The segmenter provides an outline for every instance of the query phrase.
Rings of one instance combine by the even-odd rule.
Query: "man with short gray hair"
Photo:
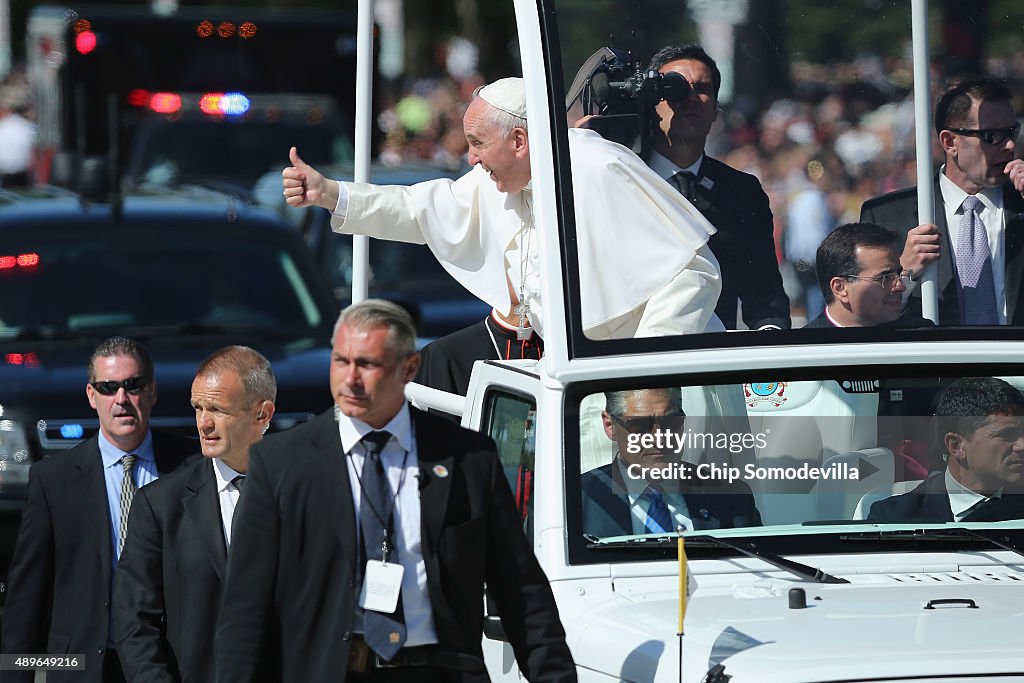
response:
[[[486,679],[481,650],[484,583],[497,608],[526,680],[573,683],[577,678],[548,581],[527,542],[493,440],[410,407],[403,392],[419,366],[412,321],[404,309],[387,301],[367,300],[344,309],[334,330],[330,377],[335,406],[312,421],[270,437],[251,449],[249,482],[239,510],[216,637],[217,681],[223,683],[264,680],[302,681],[431,682]]]
[[[114,590],[115,630],[119,655],[128,681],[151,680],[213,682],[215,677],[213,644],[235,509],[241,495],[248,470],[249,447],[262,439],[274,415],[277,384],[269,362],[261,353],[245,346],[229,346],[212,353],[199,367],[192,385],[191,399],[204,457],[138,491],[129,516],[129,531]]]

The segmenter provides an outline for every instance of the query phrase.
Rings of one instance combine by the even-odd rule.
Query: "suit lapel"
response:
[[[1021,292],[1022,276],[1024,272],[1024,206],[1024,198],[1009,183],[1003,186],[1004,211],[1006,218],[1004,247],[1006,251],[1005,256],[1005,277],[1004,290],[1007,294],[1006,300],[1008,324],[1014,324],[1016,313],[1018,309],[1018,297],[1012,294]]]
[[[943,473],[932,475],[925,485],[925,494],[921,503],[922,518],[927,520],[944,521],[953,521],[953,516]]]
[[[451,487],[454,459],[437,437],[435,431],[426,427],[424,414],[414,408],[410,408],[416,439],[417,454],[420,470],[420,502],[421,526],[425,548],[436,549],[448,505],[448,500]]]
[[[350,478],[348,474],[347,456],[341,443],[338,425],[334,417],[334,410],[330,409],[316,418],[316,423],[310,437],[312,445],[310,452],[315,454],[314,467],[322,468],[314,480],[326,482],[329,492],[340,492],[340,495],[326,495],[329,506],[326,519],[337,521],[329,524],[335,531],[343,550],[343,557],[347,558],[354,575],[358,574],[356,564],[359,554],[357,544],[358,539]]]
[[[951,245],[949,230],[946,219],[946,213],[938,175],[936,175],[934,185],[934,221],[942,240],[941,253],[949,255],[949,258],[940,258],[938,264],[937,283],[939,291],[949,295],[946,290],[954,279],[953,262],[953,251]],[[953,294],[954,300],[958,302],[958,295],[954,288]],[[959,312],[959,303],[955,307]]]
[[[182,497],[182,504],[188,517],[197,531],[201,544],[205,550],[219,578],[223,583],[226,558],[226,550],[218,491],[212,462],[205,458],[193,468],[186,484]]]
[[[109,586],[111,582],[112,552],[113,540],[103,465],[98,443],[98,437],[94,437],[80,453],[74,467],[81,482],[75,482],[70,490],[81,492],[79,500],[82,528],[91,530],[85,533],[94,534],[103,585]]]

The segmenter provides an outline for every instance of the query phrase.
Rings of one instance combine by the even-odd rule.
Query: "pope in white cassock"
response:
[[[282,171],[286,203],[296,207],[319,205],[333,212],[332,226],[336,231],[427,245],[449,273],[478,298],[544,336],[538,248],[532,212],[531,180],[524,86],[521,78],[505,78],[478,89],[464,116],[464,132],[469,145],[468,160],[475,168],[457,180],[439,179],[408,186],[380,186],[330,180],[302,161],[294,147],[290,152],[291,166]],[[706,242],[716,229],[669,183],[648,168],[632,151],[587,129],[568,130],[580,267],[582,319],[585,335],[597,339],[671,335],[724,330],[714,313],[721,286],[719,267]]]

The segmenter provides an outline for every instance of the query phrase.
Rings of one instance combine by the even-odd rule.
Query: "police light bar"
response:
[[[204,114],[215,116],[237,116],[245,114],[250,108],[250,99],[241,93],[207,93],[200,98],[199,108]]]

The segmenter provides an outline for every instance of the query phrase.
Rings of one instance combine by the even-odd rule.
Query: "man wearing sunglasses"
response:
[[[32,466],[14,554],[8,576],[8,586],[3,623],[3,652],[17,654],[72,654],[84,656],[84,671],[48,671],[48,682],[109,683],[125,680],[114,646],[110,607],[114,573],[126,533],[128,511],[136,489],[177,467],[183,459],[198,449],[192,440],[149,431],[150,412],[158,397],[152,358],[143,345],[125,337],[111,337],[97,346],[89,362],[86,395],[99,420],[99,433],[69,451],[45,459]],[[32,683],[34,671],[4,672],[4,682]]]
[[[818,283],[826,304],[824,310],[804,328],[871,327],[881,325],[913,326],[932,325],[929,320],[904,315],[902,307],[907,275],[901,268],[898,249],[899,237],[889,229],[869,223],[852,223],[837,227],[819,244],[815,259]]]
[[[581,480],[584,533],[600,537],[641,534],[673,533],[680,527],[691,530],[743,527],[761,525],[761,517],[755,506],[750,487],[743,481],[730,482],[698,477],[695,471],[666,479],[656,478],[651,472],[687,461],[684,445],[679,442],[684,438],[686,421],[679,388],[658,388],[606,392],[606,406],[601,415],[605,435],[617,445],[613,462],[583,473]]]
[[[935,224],[918,224],[916,188],[908,188],[867,201],[862,208],[861,220],[888,226],[907,238],[900,261],[909,274],[907,302],[915,312],[920,313],[919,277],[926,265],[938,261],[939,325],[1024,324],[1024,306],[1019,305],[1024,259],[1024,161],[1015,158],[1016,140],[1021,128],[1012,106],[1012,95],[1004,85],[989,79],[970,79],[952,86],[941,95],[935,108],[935,127],[945,160],[935,180]]]

